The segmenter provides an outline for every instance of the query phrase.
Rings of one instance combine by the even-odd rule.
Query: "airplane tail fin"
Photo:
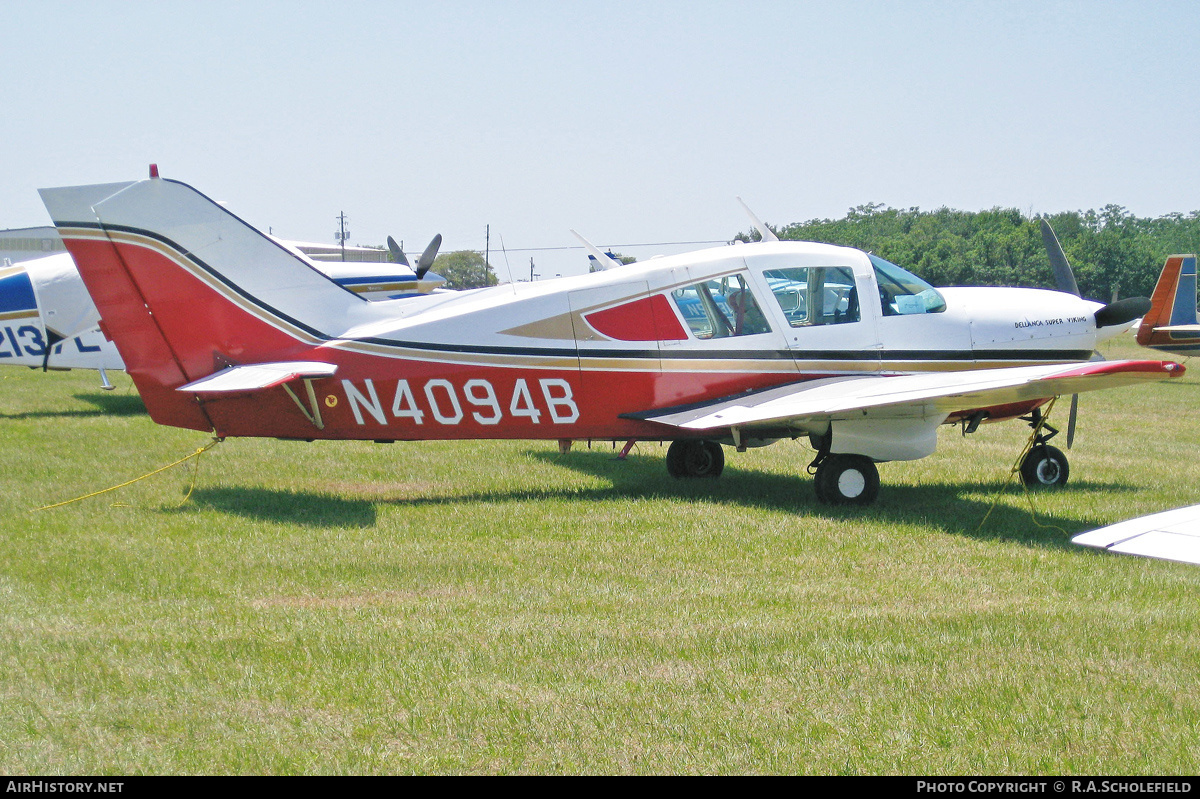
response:
[[[360,319],[367,302],[344,289],[281,246],[188,185],[154,176],[149,181],[44,189],[40,193],[100,313],[104,333],[114,341],[153,418],[159,423],[208,431],[216,428],[201,404],[175,389],[233,365],[311,359],[310,350]]]
[[[1137,332],[1137,343],[1147,347],[1184,355],[1200,352],[1200,321],[1197,317],[1197,255],[1171,255],[1166,261],[1152,295],[1150,311],[1145,314]]]

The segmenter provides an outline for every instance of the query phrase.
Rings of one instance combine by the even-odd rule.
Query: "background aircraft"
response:
[[[1197,318],[1197,255],[1172,255],[1166,261],[1153,293],[1154,310],[1144,316],[1138,329],[1137,338],[1138,343],[1156,350],[1178,355],[1191,355],[1200,352],[1200,322]]]
[[[1097,343],[1132,322],[1128,306],[1104,306],[1064,292],[1006,288],[934,288],[902,268],[862,251],[820,244],[771,241],[699,251],[564,279],[367,303],[188,185],[154,177],[145,181],[41,190],[42,196],[153,418],[159,423],[233,436],[391,440],[493,438],[640,440],[671,440],[666,467],[676,477],[714,477],[723,469],[723,443],[740,449],[804,436],[813,445],[817,495],[826,502],[867,504],[878,494],[877,461],[920,459],[934,452],[939,425],[961,421],[968,433],[981,423],[1022,417],[1037,425],[1041,405],[1058,395],[1179,376],[1183,367],[1163,361],[1089,362]],[[1056,485],[1066,481],[1067,461],[1041,429],[1021,471],[1027,482]]]
[[[0,364],[61,369],[85,368],[100,370],[104,388],[111,388],[105,370],[123,368],[123,363],[115,347],[105,339],[98,326],[99,317],[69,253],[60,253],[0,268]]]

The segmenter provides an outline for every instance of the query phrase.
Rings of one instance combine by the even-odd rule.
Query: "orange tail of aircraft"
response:
[[[1140,345],[1166,352],[1184,355],[1191,355],[1200,352],[1200,321],[1197,317],[1197,255],[1171,255],[1166,261],[1153,293],[1151,309],[1143,318],[1137,333],[1137,340]]]

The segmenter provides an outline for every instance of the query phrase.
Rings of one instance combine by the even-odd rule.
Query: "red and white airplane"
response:
[[[961,421],[969,433],[981,422],[1038,416],[1038,409],[1055,396],[1181,376],[1182,366],[1164,361],[1089,362],[1097,342],[1126,328],[1134,317],[1063,292],[1008,288],[934,288],[896,265],[857,249],[777,240],[711,249],[612,268],[584,276],[374,302],[364,301],[192,187],[154,176],[142,181],[41,190],[41,194],[154,421],[229,436],[380,440],[509,439],[668,441],[667,470],[676,477],[714,477],[723,469],[723,444],[740,450],[786,438],[811,441],[818,498],[829,503],[868,504],[879,493],[877,462],[923,458],[934,451],[938,426]],[[1067,459],[1041,434],[1021,473],[1029,483],[1061,484],[1067,477]]]

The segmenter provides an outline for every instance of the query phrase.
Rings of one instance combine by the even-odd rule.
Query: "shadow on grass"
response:
[[[261,521],[292,523],[313,527],[368,527],[376,524],[377,516],[375,503],[364,500],[350,499],[330,494],[300,491],[290,491],[254,488],[214,487],[195,489],[188,504],[201,509],[209,509]],[[167,512],[188,512],[187,505]]]
[[[1028,546],[1076,550],[1068,536],[1099,527],[1101,519],[1048,514],[1056,510],[1055,496],[1064,492],[1037,492],[1033,494],[1034,517],[1019,485],[977,481],[925,486],[888,486],[886,469],[880,499],[869,507],[834,507],[817,503],[810,477],[802,472],[788,476],[755,469],[730,468],[719,480],[672,480],[657,457],[633,457],[620,462],[609,451],[584,452],[531,452],[539,460],[595,477],[611,485],[584,488],[548,485],[544,482],[525,489],[503,489],[436,495],[398,495],[384,489],[372,497],[349,499],[332,493],[232,487],[196,488],[191,501],[199,507],[265,521],[303,524],[307,527],[371,527],[377,520],[377,505],[390,505],[414,507],[482,503],[524,503],[567,499],[584,503],[620,503],[631,500],[684,501],[792,513],[801,521],[807,517],[922,525],[973,539],[1015,541]],[[1137,488],[1119,483],[1079,481],[1065,491],[1127,492]],[[997,493],[1005,500],[992,506]]]
[[[118,394],[114,392],[91,392],[74,394],[75,398],[95,405],[101,414],[116,416],[129,416],[147,414],[146,408],[140,396],[135,393]]]
[[[138,394],[117,394],[105,392],[74,393],[74,399],[89,403],[95,407],[85,408],[52,409],[9,413],[0,413],[0,419],[14,420],[114,416],[118,417],[144,415],[146,411],[143,401]]]
[[[829,519],[866,520],[930,526],[947,533],[983,540],[1009,540],[1040,547],[1077,550],[1068,537],[1109,523],[1097,518],[1058,515],[1050,517],[1059,505],[1054,498],[1070,492],[1136,492],[1134,485],[1082,480],[1073,482],[1068,489],[1031,492],[1034,516],[1019,482],[965,482],[915,486],[887,484],[886,466],[879,501],[865,508],[827,506],[817,501],[811,478],[801,468],[792,476],[750,469],[729,469],[719,480],[675,480],[667,476],[661,460],[653,457],[621,461],[604,452],[536,453],[532,457],[612,482],[612,487],[575,495],[584,498],[692,499],[726,505],[739,505]],[[983,495],[983,499],[971,498],[971,494]]]
[[[632,500],[700,502],[723,506],[763,509],[810,518],[855,520],[919,525],[974,539],[1014,541],[1033,547],[1076,550],[1068,536],[1101,526],[1102,520],[1075,516],[1048,516],[1058,507],[1054,498],[1064,492],[1046,491],[1033,493],[1034,518],[1018,484],[967,482],[921,486],[884,485],[878,502],[867,508],[833,507],[817,503],[810,479],[802,470],[792,476],[737,467],[729,470],[718,480],[675,480],[666,475],[660,458],[634,457],[620,462],[611,453],[597,451],[567,453],[533,452],[531,457],[601,479],[610,485],[585,488],[541,484],[527,489],[501,489],[432,496],[395,495],[383,490],[376,496],[353,499],[324,492],[225,487],[198,488],[191,497],[196,506],[254,519],[319,527],[366,527],[376,524],[378,505],[419,507],[558,500],[586,503],[625,502]],[[1135,491],[1131,485],[1078,481],[1065,491]],[[1006,499],[992,506],[997,493]]]

